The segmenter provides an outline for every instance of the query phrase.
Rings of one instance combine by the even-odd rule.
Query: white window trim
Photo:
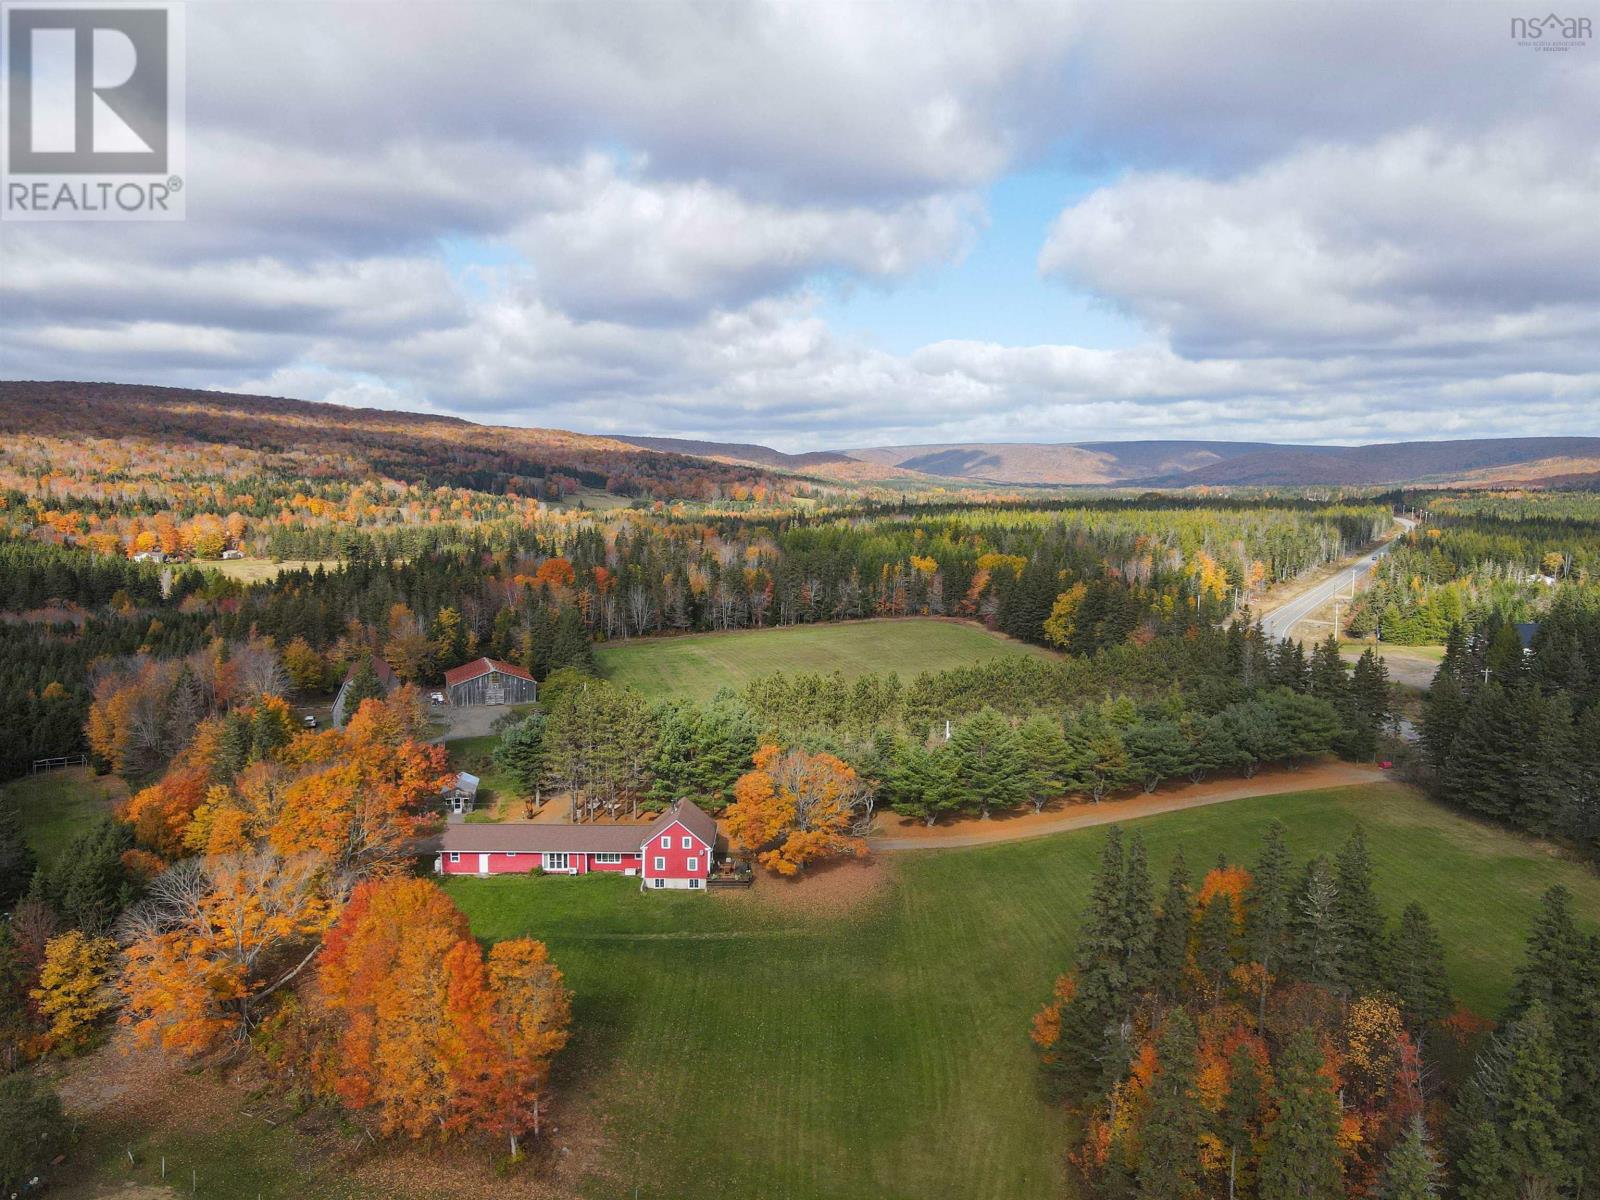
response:
[[[655,888],[664,888],[664,880],[660,878],[656,878],[653,882]]]
[[[681,848],[685,850],[693,849],[694,844],[694,839],[689,836],[683,836],[681,840]]]
[[[661,849],[671,849],[671,834],[666,834],[661,837]]]
[[[543,866],[545,870],[556,870],[563,871],[571,869],[570,852],[543,852]]]
[[[623,857],[620,853],[608,852],[598,852],[593,855],[594,862],[598,864],[603,864],[620,865]]]
[[[696,873],[699,869],[697,857],[691,857],[687,860],[686,869],[691,873]]]
[[[459,852],[450,852],[449,858],[451,863],[459,863],[461,859],[461,856]]]
[[[506,857],[511,858],[516,858],[520,852],[511,851],[506,853]]]
[[[666,868],[666,860],[664,856],[656,856],[654,859],[654,870],[663,872]]]

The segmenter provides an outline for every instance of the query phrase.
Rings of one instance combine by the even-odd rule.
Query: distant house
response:
[[[166,556],[161,550],[151,550],[136,553],[133,557],[133,562],[150,562],[161,563],[166,561]]]
[[[502,661],[484,657],[446,671],[445,676],[448,703],[452,706],[495,705],[530,702],[536,699],[537,686],[531,675],[519,667]]]
[[[349,666],[334,701],[331,716],[333,727],[341,727],[351,713],[346,711],[347,701],[353,681],[357,675],[364,660],[356,659]],[[400,685],[399,679],[386,661],[373,654],[369,660],[385,696],[392,694]]]
[[[610,872],[639,877],[644,890],[686,889],[705,890],[718,835],[715,820],[691,802],[681,801],[646,826],[539,823],[495,824],[455,823],[446,827],[434,870],[445,875],[485,875],[529,872],[537,868],[548,874],[582,875],[592,872]]]
[[[235,549],[227,549],[222,552],[221,557],[224,560],[240,560],[245,557],[242,551]]]
[[[445,793],[447,804],[451,812],[458,814],[470,813],[474,810],[480,781],[479,777],[467,772],[460,772],[451,786]]]

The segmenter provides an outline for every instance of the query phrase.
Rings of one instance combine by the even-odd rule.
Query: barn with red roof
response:
[[[516,704],[534,701],[537,695],[537,686],[531,674],[519,667],[501,660],[483,657],[445,671],[448,704],[455,706]]]

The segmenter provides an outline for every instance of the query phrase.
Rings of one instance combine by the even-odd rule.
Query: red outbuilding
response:
[[[717,838],[716,821],[691,802],[681,801],[647,825],[452,823],[446,827],[434,869],[445,875],[483,875],[529,872],[537,868],[548,874],[582,875],[592,872],[613,872],[640,877],[643,889],[705,889]]]

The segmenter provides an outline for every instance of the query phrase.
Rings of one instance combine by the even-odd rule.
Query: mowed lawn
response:
[[[1044,655],[1050,652],[1010,639],[975,625],[935,619],[906,618],[869,620],[752,631],[642,639],[597,647],[596,655],[602,673],[610,680],[632,686],[650,697],[677,695],[706,700],[723,686],[739,689],[756,677],[776,672],[840,672],[850,678],[873,673],[898,672],[904,682],[921,672],[975,664],[1016,653]]]
[[[580,1193],[593,1197],[1025,1198],[1062,1195],[1063,1122],[1039,1094],[1026,1024],[1070,956],[1103,828],[990,847],[884,856],[887,883],[875,899],[842,918],[727,896],[643,895],[622,879],[461,879],[448,885],[485,940],[530,933],[547,941],[575,993],[575,1040],[559,1067],[559,1090],[602,1128],[607,1148],[591,1163]],[[1453,987],[1474,1008],[1491,1013],[1503,998],[1541,891],[1557,881],[1570,886],[1587,921],[1600,922],[1600,878],[1522,839],[1476,825],[1393,784],[1238,801],[1129,823],[1146,837],[1159,883],[1177,847],[1202,871],[1221,852],[1248,863],[1272,817],[1285,819],[1296,854],[1333,853],[1360,819],[1367,827],[1383,900],[1393,914],[1413,898],[1427,906],[1445,938]]]
[[[25,838],[43,865],[50,865],[78,834],[91,827],[104,815],[110,815],[114,803],[126,797],[127,786],[115,775],[96,776],[89,767],[75,767],[22,778],[3,785],[3,791],[16,800]]]

